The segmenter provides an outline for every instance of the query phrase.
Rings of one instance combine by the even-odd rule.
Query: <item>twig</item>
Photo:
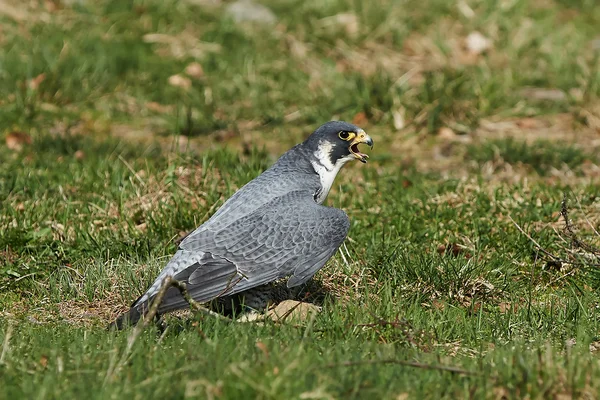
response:
[[[456,367],[443,365],[427,364],[417,362],[392,359],[382,359],[380,360],[371,360],[349,361],[338,363],[327,364],[321,367],[327,368],[344,367],[348,367],[364,365],[387,364],[393,364],[428,370],[436,370],[448,372],[456,374],[471,376],[481,376],[481,373],[471,371]]]
[[[572,265],[600,266],[600,263],[579,262],[562,259],[560,257],[556,256],[545,249],[519,226],[510,215],[508,218],[512,221],[516,228],[532,242],[537,248],[541,252],[551,258],[554,262]]]
[[[566,223],[564,229],[567,234],[573,245],[595,255],[596,256],[600,255],[600,249],[596,248],[596,247],[584,242],[579,239],[574,231],[569,218],[568,213],[567,199],[567,195],[565,192],[561,204],[561,209],[560,213]],[[596,233],[597,233],[591,224],[590,224]]]
[[[555,261],[560,262],[564,262],[560,258],[554,255],[546,250],[536,241],[519,226],[509,214],[509,218],[520,232],[528,238],[541,252],[545,254],[551,258]]]
[[[220,320],[228,322],[232,322],[232,320],[207,308],[204,307],[190,296],[185,283],[177,280],[171,279],[170,285],[178,289],[180,293],[193,310],[207,314],[212,316]]]

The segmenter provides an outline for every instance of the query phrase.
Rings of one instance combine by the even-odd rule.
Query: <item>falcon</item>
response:
[[[146,313],[167,275],[184,283],[190,296],[200,304],[218,300],[225,303],[236,296],[254,309],[264,307],[275,294],[275,282],[284,282],[285,289],[298,288],[309,280],[335,253],[346,237],[350,226],[349,218],[343,210],[322,205],[330,190],[336,176],[344,164],[357,159],[366,164],[368,156],[360,152],[358,146],[364,144],[373,147],[373,141],[363,130],[352,124],[341,121],[330,121],[319,127],[308,138],[285,153],[268,169],[240,189],[217,210],[212,217],[185,238],[179,245],[178,250],[146,292],[134,302],[129,311],[118,318],[112,325],[118,328],[137,323]],[[157,309],[160,314],[187,307],[188,303],[177,289],[173,287],[168,289]]]

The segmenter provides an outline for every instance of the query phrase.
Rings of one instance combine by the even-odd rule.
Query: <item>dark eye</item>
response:
[[[338,133],[338,135],[341,139],[346,140],[348,139],[350,135],[349,132],[343,131],[342,131]]]

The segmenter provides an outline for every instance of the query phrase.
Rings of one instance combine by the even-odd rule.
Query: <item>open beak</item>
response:
[[[372,150],[373,146],[373,139],[362,130],[359,130],[350,145],[350,150],[353,155],[359,160],[364,163],[367,163],[368,155],[360,152],[358,146],[360,144],[364,144],[368,145]]]

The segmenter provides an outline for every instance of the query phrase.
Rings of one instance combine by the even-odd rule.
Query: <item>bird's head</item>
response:
[[[361,153],[358,146],[363,143],[373,148],[373,140],[360,128],[352,124],[341,121],[330,121],[321,126],[308,138],[306,142],[314,151],[316,156],[325,165],[330,165],[334,166],[355,159],[357,159],[364,163],[367,163],[368,155]]]

